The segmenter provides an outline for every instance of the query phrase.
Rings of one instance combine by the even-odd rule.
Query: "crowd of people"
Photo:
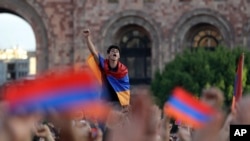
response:
[[[112,110],[109,113],[104,119],[99,120],[95,117],[91,117],[85,114],[83,109],[78,109],[74,111],[66,112],[59,111],[52,107],[48,107],[42,110],[28,112],[20,107],[16,113],[9,112],[9,106],[5,99],[1,98],[0,105],[0,141],[229,141],[229,132],[230,124],[250,124],[250,112],[247,111],[250,104],[250,96],[245,96],[236,104],[236,108],[230,112],[223,110],[224,94],[219,88],[215,87],[208,88],[201,92],[199,100],[209,105],[218,111],[213,117],[211,121],[200,128],[195,128],[188,124],[180,121],[176,122],[168,113],[163,112],[163,107],[157,106],[152,97],[153,95],[148,86],[141,85],[130,89],[127,67],[119,62],[120,54],[120,49],[116,46],[110,46],[107,51],[107,59],[101,56],[97,51],[90,38],[90,32],[88,29],[83,31],[84,38],[93,57],[92,63],[95,62],[91,69],[96,68],[101,70],[103,76],[103,94],[100,98],[110,104]],[[1,95],[4,95],[4,88]],[[22,95],[22,90],[19,94]],[[96,71],[98,76],[98,71]]]
[[[250,104],[250,96],[244,96],[237,104],[235,111],[231,112],[223,111],[222,107],[224,98],[223,94],[219,89],[214,87],[204,90],[201,95],[200,100],[205,102],[217,109],[220,113],[214,116],[212,121],[201,128],[195,129],[186,124],[173,122],[171,118],[164,114],[161,108],[156,105],[152,99],[152,95],[149,89],[144,86],[139,86],[131,91],[131,104],[127,110],[121,110],[113,109],[105,121],[102,121],[103,125],[98,121],[93,118],[84,116],[84,112],[80,110],[72,114],[62,113],[58,112],[54,109],[50,109],[46,112],[38,111],[35,113],[20,113],[16,115],[12,115],[8,114],[8,104],[1,100],[0,111],[0,140],[3,141],[79,141],[159,141],[229,141],[229,124],[250,124],[250,115],[248,111],[248,108]]]

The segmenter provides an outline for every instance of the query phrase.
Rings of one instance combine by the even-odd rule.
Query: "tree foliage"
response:
[[[237,47],[238,48],[231,49],[224,47],[216,47],[215,49],[209,50],[204,48],[192,49],[194,50],[186,49],[181,53],[176,55],[175,59],[168,63],[165,67],[162,73],[156,72],[154,79],[151,85],[152,90],[157,100],[158,104],[162,107],[164,103],[171,94],[171,90],[176,86],[181,86],[183,87],[197,96],[200,96],[201,90],[210,86],[215,86],[220,88],[224,92],[225,98],[225,102],[226,106],[230,105],[233,94],[235,76],[238,60],[241,53],[245,54],[244,66],[243,79],[243,93],[250,92],[250,58],[247,56],[250,56],[250,52],[246,49]]]

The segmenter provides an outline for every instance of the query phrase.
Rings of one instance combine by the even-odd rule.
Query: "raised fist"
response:
[[[84,37],[88,37],[90,34],[90,30],[88,29],[84,29],[82,32]]]

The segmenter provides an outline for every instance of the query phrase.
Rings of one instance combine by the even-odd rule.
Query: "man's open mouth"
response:
[[[112,55],[115,57],[118,55],[114,54]]]

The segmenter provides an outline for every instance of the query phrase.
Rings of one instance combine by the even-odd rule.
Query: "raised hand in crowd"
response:
[[[232,124],[240,124],[244,125],[242,124],[249,125],[250,123],[250,114],[249,110],[250,104],[250,95],[245,95],[247,96],[243,96],[241,100],[236,104],[235,112],[233,114],[233,119]]]
[[[160,112],[153,104],[152,99],[151,99],[149,90],[145,88],[138,88],[138,89],[134,91],[134,96],[132,101],[131,102],[131,108],[128,114],[128,115],[121,117],[130,120],[125,120],[125,124],[122,125],[124,126],[118,126],[114,127],[108,137],[108,141],[156,141],[161,140],[158,135],[159,126],[160,120]],[[117,113],[117,115],[120,119],[120,114],[122,113]]]
[[[220,139],[220,132],[222,128],[224,121],[224,114],[222,113],[220,113],[216,115],[215,116],[210,123],[208,123],[203,127],[199,129],[196,129],[194,133],[193,134],[192,141],[223,141],[221,140]]]
[[[40,137],[43,141],[55,141],[55,136],[53,136],[52,132],[50,130],[48,125],[46,124],[37,124],[35,128],[35,132],[36,136]]]
[[[191,141],[191,130],[190,126],[186,125],[179,125],[178,128],[178,133],[177,134],[179,138],[179,141]]]

